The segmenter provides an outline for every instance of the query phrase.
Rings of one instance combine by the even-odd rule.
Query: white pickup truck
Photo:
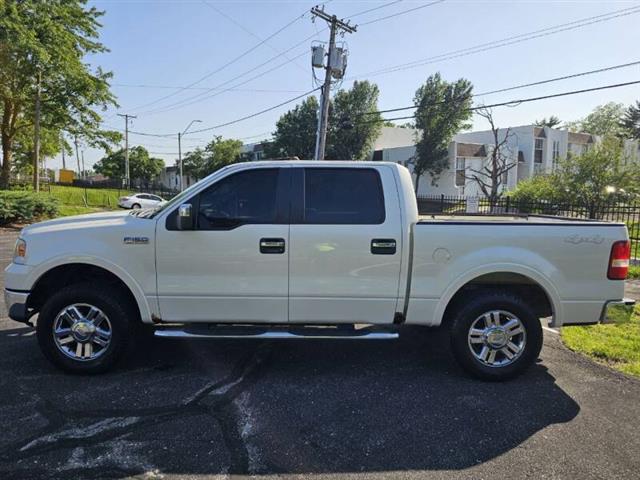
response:
[[[279,162],[239,163],[217,171],[157,209],[94,214],[47,221],[24,228],[17,242],[13,261],[6,269],[5,298],[10,318],[25,323],[37,312],[37,337],[44,355],[59,367],[72,372],[98,373],[111,367],[135,341],[135,333],[146,325],[156,336],[179,338],[197,337],[381,339],[396,338],[401,325],[448,326],[454,355],[467,372],[486,379],[504,379],[519,373],[536,359],[542,346],[541,318],[551,317],[551,326],[603,322],[610,306],[631,304],[622,298],[631,250],[624,224],[531,216],[419,217],[410,173],[402,166],[381,162]]]

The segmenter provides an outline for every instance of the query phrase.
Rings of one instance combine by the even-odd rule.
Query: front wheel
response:
[[[48,299],[39,313],[36,329],[39,345],[46,358],[59,368],[72,373],[99,373],[108,370],[124,355],[133,335],[131,316],[132,312],[122,300],[122,293],[119,289],[97,284],[78,284],[63,288]]]
[[[506,291],[494,290],[480,290],[469,295],[462,306],[453,311],[451,334],[451,345],[456,359],[465,370],[477,377],[487,380],[506,380],[519,374],[531,365],[537,358],[541,350],[543,337],[541,324],[532,307],[521,297]]]

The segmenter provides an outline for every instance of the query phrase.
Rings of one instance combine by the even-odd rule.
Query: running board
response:
[[[318,326],[284,327],[277,326],[271,327],[212,325],[191,325],[178,327],[159,327],[154,332],[155,337],[170,338],[219,338],[238,339],[242,338],[251,339],[336,339],[359,340],[387,340],[396,339],[400,336],[396,330],[369,326],[360,329],[340,326]]]

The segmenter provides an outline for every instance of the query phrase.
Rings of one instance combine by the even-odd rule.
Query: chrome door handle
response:
[[[397,248],[395,239],[373,239],[371,242],[371,253],[381,255],[392,255],[396,253],[396,248]]]
[[[260,252],[264,254],[281,254],[285,252],[285,240],[281,238],[262,238],[259,243]]]

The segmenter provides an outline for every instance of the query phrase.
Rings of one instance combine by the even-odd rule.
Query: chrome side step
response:
[[[358,340],[390,340],[399,338],[398,332],[392,329],[381,329],[380,327],[368,326],[361,329],[329,326],[317,326],[285,327],[279,326],[269,327],[213,325],[191,325],[176,327],[158,327],[153,334],[157,337],[168,338],[219,338],[238,339],[242,338],[251,339],[335,339]]]

